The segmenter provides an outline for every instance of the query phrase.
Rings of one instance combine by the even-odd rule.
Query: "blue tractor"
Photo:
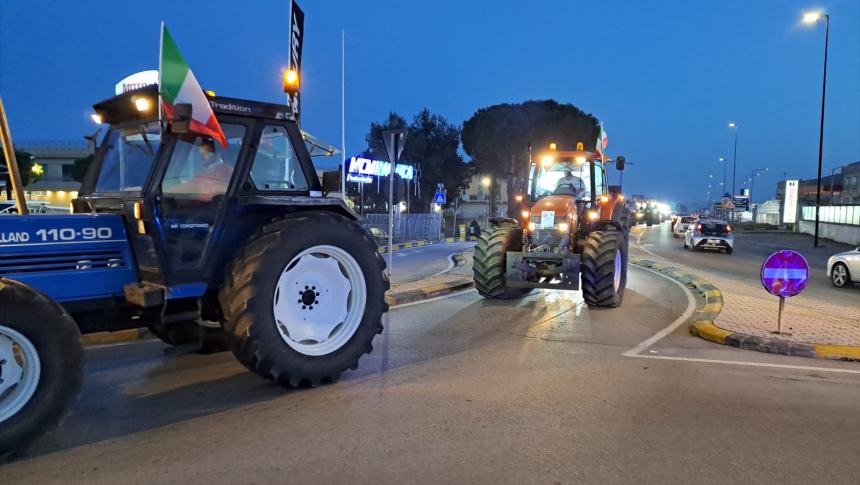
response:
[[[81,333],[146,327],[169,344],[185,344],[215,331],[244,366],[256,374],[288,386],[312,386],[337,380],[343,371],[356,368],[361,357],[372,350],[372,338],[382,331],[382,316],[388,309],[384,296],[390,285],[374,240],[359,224],[357,215],[339,198],[326,197],[297,124],[288,106],[213,96],[207,96],[226,139],[216,140],[191,129],[191,105],[176,105],[173,122],[159,121],[156,85],[122,94],[94,105],[95,113],[109,128],[69,215],[0,215],[0,454],[19,449],[59,423],[77,397],[83,377],[84,356]]]

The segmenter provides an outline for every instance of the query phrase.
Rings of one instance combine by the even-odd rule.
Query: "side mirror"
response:
[[[623,171],[625,167],[626,161],[625,157],[619,155],[616,159],[616,169],[619,171]]]
[[[190,124],[192,117],[192,105],[187,103],[183,103],[174,105],[174,114],[173,119],[171,122],[171,131],[175,133],[187,133],[190,129]]]

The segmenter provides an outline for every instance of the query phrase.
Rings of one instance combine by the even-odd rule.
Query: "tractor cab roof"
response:
[[[143,123],[158,120],[158,93],[156,85],[150,85],[142,88],[126,92],[93,105],[96,114],[102,122],[113,125],[131,123]],[[290,107],[285,105],[218,96],[213,96],[207,92],[207,98],[215,114],[224,114],[281,120],[294,118]]]

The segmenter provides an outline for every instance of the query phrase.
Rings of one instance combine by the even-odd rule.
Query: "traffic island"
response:
[[[860,345],[838,343],[832,341],[840,338],[839,334],[829,337],[830,342],[810,342],[798,341],[796,336],[789,333],[771,336],[743,332],[731,327],[752,328],[756,325],[755,318],[761,318],[763,311],[760,307],[767,302],[747,293],[745,288],[734,288],[732,283],[726,283],[733,290],[727,296],[712,283],[682,269],[666,263],[644,259],[630,258],[632,264],[656,271],[672,278],[697,291],[705,300],[705,305],[690,325],[691,334],[709,341],[742,349],[791,356],[856,361],[860,360]],[[841,338],[850,341],[851,337],[845,336],[844,331]],[[726,306],[725,300],[739,308]],[[756,298],[757,302],[747,301],[752,298]],[[720,316],[720,323],[715,322]]]

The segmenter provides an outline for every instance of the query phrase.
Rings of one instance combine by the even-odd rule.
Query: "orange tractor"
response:
[[[580,143],[575,151],[548,150],[530,163],[527,195],[524,199],[519,218],[492,219],[489,229],[482,231],[476,246],[473,266],[475,286],[479,293],[485,298],[504,299],[522,296],[534,288],[581,290],[586,304],[597,307],[617,307],[621,305],[626,284],[630,215],[619,187],[608,187],[606,172],[607,162],[598,154],[582,150]],[[625,158],[620,156],[614,161],[617,170],[624,170]]]

